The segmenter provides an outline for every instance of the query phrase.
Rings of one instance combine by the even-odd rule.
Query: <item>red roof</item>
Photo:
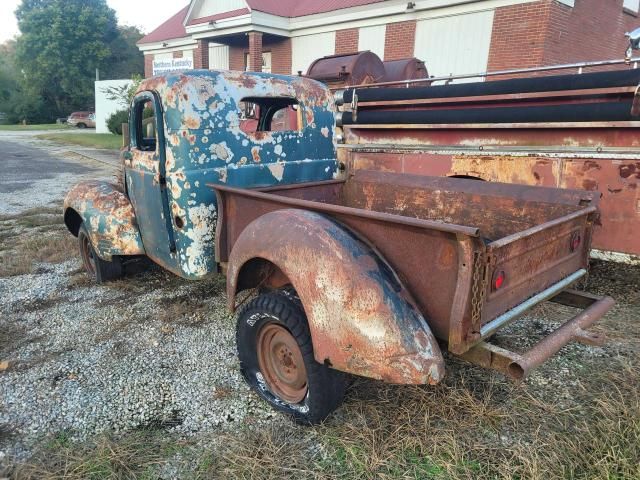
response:
[[[327,0],[320,2],[316,0],[245,0],[252,10],[258,11],[278,16],[290,18],[329,12],[359,6],[382,2],[386,0]],[[184,24],[185,18],[189,9],[188,5],[157,28],[136,43],[141,44],[159,42],[188,36]],[[191,19],[188,24],[189,26],[227,18],[231,18],[249,13],[247,7],[203,18]]]
[[[189,26],[208,22],[213,21],[244,15],[250,13],[249,8],[242,8],[244,9],[239,9],[210,16],[190,20],[188,24]]]
[[[275,15],[286,17],[298,17],[302,16],[329,12],[352,7],[377,3],[381,2],[386,0],[327,0],[323,1],[313,0],[246,0],[252,10],[256,10]]]
[[[137,44],[141,44],[159,42],[173,39],[182,38],[187,36],[186,30],[184,24],[184,20],[189,8],[189,4],[169,19],[147,35],[138,41]]]

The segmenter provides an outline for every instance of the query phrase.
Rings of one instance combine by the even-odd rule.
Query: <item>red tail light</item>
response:
[[[504,271],[500,270],[501,271],[496,271],[494,274],[492,285],[494,290],[498,290],[503,286],[506,279],[506,276]]]
[[[581,243],[581,236],[578,232],[574,232],[571,236],[570,241],[570,251],[573,252],[578,249]]]

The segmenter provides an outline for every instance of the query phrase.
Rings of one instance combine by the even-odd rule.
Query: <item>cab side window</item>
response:
[[[133,119],[134,124],[133,133],[134,138],[132,139],[137,149],[144,151],[155,151],[157,143],[156,118],[156,114],[154,102],[144,97],[135,102],[134,106]]]

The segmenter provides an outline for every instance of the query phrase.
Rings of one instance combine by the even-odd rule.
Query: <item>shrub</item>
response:
[[[122,124],[128,122],[128,115],[129,115],[127,110],[119,110],[110,116],[107,121],[107,126],[109,131],[114,134],[118,135],[122,135]]]

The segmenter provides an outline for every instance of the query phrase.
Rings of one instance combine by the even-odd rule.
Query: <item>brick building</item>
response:
[[[314,59],[331,54],[371,50],[384,60],[417,57],[425,61],[430,74],[438,76],[583,61],[622,58],[627,45],[624,33],[640,25],[638,14],[640,0],[412,0],[192,0],[188,5],[138,43],[145,56],[145,72],[150,76],[164,65],[190,66],[198,68],[266,71],[285,74],[305,72]]]

